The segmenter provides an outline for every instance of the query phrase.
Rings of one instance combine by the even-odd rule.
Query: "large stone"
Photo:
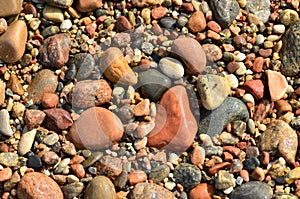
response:
[[[233,190],[233,191],[230,195],[230,199],[256,199],[260,198],[267,199],[271,199],[273,195],[273,193],[272,189],[268,184],[263,182],[252,181],[241,185],[241,186]]]
[[[116,191],[113,184],[110,180],[110,179],[104,176],[97,176],[89,183],[86,189],[85,196],[84,194],[84,199],[116,199],[117,197]]]
[[[179,57],[185,65],[185,67],[187,74],[196,74],[201,73],[204,69],[206,65],[206,56],[204,51],[202,47],[198,41],[192,38],[182,37],[181,37],[173,41],[173,43],[171,49],[171,53],[175,54],[174,55]]]
[[[9,25],[9,26],[7,30],[0,38],[0,59],[8,63],[13,63],[19,60],[23,55],[25,51],[25,46],[27,39],[27,28],[25,21],[18,20]]]
[[[36,172],[32,172],[24,175],[18,184],[17,195],[18,193],[18,198],[23,199],[63,199],[63,194],[59,186],[58,185],[53,179],[42,173]]]
[[[44,66],[49,67],[60,68],[65,64],[68,62],[70,49],[71,49],[70,43],[71,43],[70,35],[66,33],[60,33],[62,34],[57,34],[53,36],[48,37],[44,42],[40,49],[40,61]]]
[[[288,83],[285,77],[279,72],[274,71],[270,70],[267,70],[266,73],[268,80],[268,84],[270,95],[272,101],[276,101],[282,98],[286,92],[288,88]]]
[[[138,183],[132,191],[131,195],[131,199],[151,199],[153,198],[158,199],[175,199],[175,197],[172,192],[171,192],[163,187],[153,183]]]
[[[16,15],[20,13],[22,9],[22,6],[23,0],[1,0],[0,3],[0,17],[7,17],[12,15]]]
[[[271,13],[270,10],[270,1],[268,0],[250,0],[248,1],[247,2],[246,9],[248,13],[252,13],[256,16],[264,23],[268,22],[269,17]]]
[[[83,12],[87,12],[94,11],[96,9],[101,7],[102,5],[102,0],[78,0],[77,3],[76,7],[78,11]]]
[[[185,151],[193,143],[195,136],[197,132],[197,123],[190,109],[189,101],[188,96],[186,90],[183,86],[174,86],[166,91],[161,99],[157,109],[157,113],[155,119],[155,126],[153,130],[149,133],[147,145],[153,147],[161,148],[163,147],[170,150],[179,151]]]
[[[47,4],[52,5],[57,7],[66,8],[67,8],[71,6],[73,2],[73,0],[42,0],[45,1]]]
[[[118,142],[122,138],[123,134],[123,125],[121,121],[115,114],[104,108],[100,107],[93,107],[86,110],[80,115],[79,119],[75,121],[70,130],[68,137],[74,144],[78,149],[86,148],[92,150],[99,150],[110,146]]]
[[[70,113],[65,110],[61,108],[51,108],[53,109],[48,109],[44,110],[46,116],[43,123],[49,129],[55,131],[59,131],[64,130],[73,125],[73,121],[70,114]]]
[[[28,92],[28,97],[29,101],[31,98],[35,104],[38,101],[42,100],[44,94],[47,93],[55,93],[58,83],[58,77],[51,71],[47,69],[42,69],[44,70],[39,71],[33,79],[29,86],[27,90]]]
[[[276,120],[268,126],[267,130],[262,133],[259,143],[260,143],[260,147],[261,151],[267,151],[271,153],[276,153],[280,155],[285,158],[285,160],[289,163],[294,163],[297,151],[298,144],[298,140],[297,133],[285,122],[281,120]]]
[[[133,71],[128,64],[122,52],[119,48],[114,47],[110,47],[103,53],[100,59],[100,70],[104,72],[104,76],[110,81],[114,83],[118,83],[128,85],[135,85],[137,82],[137,77]]]

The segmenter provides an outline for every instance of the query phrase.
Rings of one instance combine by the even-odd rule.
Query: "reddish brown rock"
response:
[[[143,182],[147,180],[147,175],[144,171],[140,171],[139,170],[131,172],[128,176],[128,180],[130,185],[135,185],[139,183]]]
[[[158,19],[162,18],[167,14],[168,10],[166,7],[159,6],[161,7],[153,8],[151,11],[151,17],[154,19]]]
[[[177,151],[183,151],[187,149],[193,142],[197,131],[197,123],[190,109],[189,102],[186,90],[183,86],[176,86],[167,90],[162,97],[158,106],[157,110],[157,114],[155,118],[155,125],[154,129],[150,133],[148,139],[147,145],[151,147],[156,147],[160,148],[164,147],[167,149]]]
[[[255,106],[254,115],[253,117],[255,121],[261,121],[259,122],[263,121],[263,118],[264,120],[266,116],[272,112],[274,106],[274,102],[271,101],[267,99],[263,99],[259,104]]]
[[[266,58],[272,55],[272,49],[262,49],[262,47],[259,51],[259,55],[265,58]]]
[[[113,157],[109,155],[106,155],[101,158],[99,162],[100,163],[100,167],[99,169],[100,173],[109,177],[119,176],[121,174],[122,170],[122,163],[121,159],[117,157]]]
[[[82,178],[85,177],[85,171],[84,167],[80,164],[74,164],[70,166],[71,168],[71,169],[78,178]]]
[[[117,31],[120,32],[128,31],[133,29],[133,28],[128,19],[124,16],[120,16],[117,20],[115,24],[116,28]]]
[[[184,37],[180,37],[174,41],[171,48],[171,52],[182,60],[185,65],[185,67],[187,74],[196,74],[201,73],[204,69],[206,65],[206,56],[204,51],[202,47],[197,40],[190,38]]]
[[[233,62],[235,61],[231,62],[230,61],[227,65],[227,68],[228,72],[232,74],[233,73],[238,69],[240,68],[240,64],[237,62]]]
[[[55,94],[49,93],[45,93],[43,96],[42,101],[41,99],[42,105],[45,108],[53,108],[57,106],[59,101],[59,97]]]
[[[22,9],[22,6],[23,0],[1,0],[0,3],[0,17],[7,17],[12,15],[16,15],[19,14]]]
[[[5,99],[6,93],[5,95],[6,87],[6,83],[4,81],[0,80],[0,106],[3,106],[5,101]]]
[[[247,42],[244,36],[242,35],[238,35],[233,38],[233,42],[238,49],[246,45],[247,43]]]
[[[77,10],[80,12],[89,12],[101,7],[102,5],[102,0],[78,0],[76,6]]]
[[[146,100],[143,100],[140,102],[135,106],[134,105],[133,111],[134,109],[134,115],[137,116],[147,116],[150,112],[150,100],[148,99],[144,99]]]
[[[172,192],[171,192],[163,187],[156,184],[148,183],[138,183],[132,191],[131,198],[132,199],[152,198],[161,199],[175,199],[175,197]]]
[[[117,142],[122,138],[123,134],[123,126],[121,121],[115,114],[104,108],[98,107],[92,107],[92,108],[85,110],[75,122],[71,128],[68,137],[77,148],[80,149],[87,148],[91,150],[99,150],[110,146]]]
[[[188,23],[187,24],[188,29],[193,33],[197,33],[203,31],[206,27],[206,20],[204,15],[201,11],[197,11],[192,14],[192,15],[189,19]]]
[[[69,61],[69,54],[71,47],[70,43],[71,43],[70,35],[66,33],[60,33],[62,34],[57,34],[53,36],[48,37],[44,42],[40,49],[40,61],[42,65],[50,68],[60,68]]]
[[[252,70],[252,71],[258,73],[260,73],[262,71],[264,62],[264,58],[262,57],[258,57],[256,58],[255,59],[253,63]]]
[[[198,146],[196,146],[193,150],[191,154],[191,163],[195,165],[202,165],[204,163],[205,159],[205,151],[202,147]]]
[[[201,183],[199,184],[189,192],[189,198],[192,199],[212,199],[212,197],[214,193],[214,187],[215,186],[211,185],[205,183]]]
[[[63,199],[63,194],[60,188],[56,182],[45,174],[37,172],[30,172],[32,173],[28,173],[23,176],[18,184],[17,194],[19,199]]]
[[[25,46],[27,39],[27,34],[23,34],[27,32],[27,27],[25,22],[20,20],[17,20],[9,25],[7,31],[3,34],[1,35],[0,40],[0,59],[8,63],[13,63],[21,59],[25,51]],[[3,2],[2,0],[0,4]]]
[[[275,102],[275,107],[277,110],[277,115],[281,115],[287,112],[291,112],[292,111],[292,107],[289,103],[288,101],[284,100],[279,100]]]
[[[86,80],[78,82],[73,89],[71,96],[71,101],[73,106],[83,108],[87,108],[95,106],[100,106],[111,101],[112,95],[112,90],[108,83],[103,79],[99,79],[101,80]]]
[[[254,79],[256,80],[247,80],[244,85],[245,90],[249,92],[258,100],[262,99],[264,96],[265,91],[263,81],[259,79]]]
[[[12,170],[8,167],[6,168],[5,168],[1,170],[0,171],[0,182],[4,182],[8,180],[12,177]]]
[[[39,110],[37,110],[27,109],[25,113],[25,121],[27,125],[28,129],[28,130],[32,130],[32,129],[37,127],[43,123],[41,122],[43,122],[46,115],[43,111]]]
[[[268,85],[271,98],[272,101],[276,101],[282,98],[286,92],[288,87],[288,84],[286,78],[279,72],[274,71],[270,70],[267,70],[266,73],[268,80]]]
[[[19,95],[23,95],[24,94],[24,90],[20,81],[16,75],[14,74],[13,73],[10,77],[10,78],[7,85],[13,92]]]
[[[207,24],[207,28],[217,33],[220,33],[222,29],[221,27],[217,22],[213,21],[209,21]]]
[[[53,109],[48,109],[44,110],[46,116],[44,120],[44,125],[49,129],[55,131],[59,131],[64,130],[73,125],[73,121],[70,114],[65,110],[61,108],[51,108]]]

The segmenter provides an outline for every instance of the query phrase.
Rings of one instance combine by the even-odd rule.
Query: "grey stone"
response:
[[[273,192],[270,186],[267,184],[263,182],[260,182],[253,181],[246,183],[237,188],[230,194],[229,198],[232,199],[256,199],[260,198],[267,199],[271,199],[273,195]]]
[[[64,193],[64,198],[68,199],[72,199],[80,194],[84,188],[84,184],[81,182],[73,182],[75,183],[68,184],[62,187],[63,195]]]
[[[2,109],[0,112],[0,133],[7,136],[12,136],[14,132],[12,130],[10,124],[10,117],[8,111],[6,109]]]
[[[248,0],[247,3],[246,8],[247,12],[253,13],[255,15],[264,23],[266,23],[268,21],[270,14],[270,1],[268,0]]]
[[[191,164],[185,163],[181,163],[175,168],[174,172],[174,176],[176,180],[177,183],[179,183],[185,187],[186,191],[188,191],[190,190],[199,184],[200,184],[201,180],[201,173],[200,169],[196,166]]]
[[[151,170],[149,175],[149,179],[153,180],[154,183],[157,183],[162,181],[166,178],[167,178],[170,172],[170,168],[166,165],[161,165],[157,167],[156,167]]]
[[[75,65],[78,72],[76,78],[79,80],[87,79],[91,74],[93,71],[95,67],[95,61],[92,55],[87,53],[78,53],[80,54],[76,54],[68,63],[68,65],[72,65],[73,64]]]

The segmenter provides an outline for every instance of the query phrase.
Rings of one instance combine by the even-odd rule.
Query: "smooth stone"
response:
[[[246,9],[248,13],[252,13],[256,16],[264,23],[266,23],[269,19],[270,13],[271,15],[270,8],[270,1],[268,0],[247,0]]]
[[[134,72],[130,67],[127,62],[122,52],[119,48],[114,47],[110,47],[102,54],[99,61],[96,61],[96,66],[98,66],[104,74],[104,75],[107,79],[113,83],[119,83],[125,85],[135,85],[137,82],[137,77]]]
[[[192,38],[185,37],[181,37],[174,40],[172,45],[171,48],[171,53],[180,58],[184,64],[187,74],[196,74],[201,73],[204,69],[206,65],[206,56],[204,51],[202,47],[198,41]]]
[[[1,0],[0,3],[0,17],[7,17],[12,15],[16,15],[20,13],[22,9],[22,5],[23,1],[21,0]]]
[[[298,142],[297,133],[290,126],[290,125],[285,122],[281,120],[275,120],[274,122],[270,124],[261,136],[259,142],[261,151],[267,151],[273,153],[277,153],[283,157],[284,157],[287,162],[291,164],[295,162],[296,153],[297,153]]]
[[[191,164],[185,163],[181,163],[175,168],[174,173],[174,175],[176,182],[182,185],[186,190],[187,191],[189,191],[198,185],[201,181],[201,173],[200,169],[196,166]]]
[[[77,71],[76,78],[80,81],[86,79],[91,75],[95,67],[95,61],[92,55],[88,53],[79,53],[75,55],[74,56],[71,60],[69,60],[68,64],[70,67],[72,63],[73,64],[75,65],[78,72]]]
[[[11,127],[10,124],[10,117],[9,113],[6,109],[2,109],[0,112],[0,133],[6,136],[12,136],[14,132],[13,132]]]
[[[73,0],[42,0],[44,1],[48,4],[56,7],[67,8],[71,6],[73,2]]]
[[[212,199],[212,197],[214,193],[214,186],[206,183],[201,183],[199,184],[189,192],[189,198],[192,199],[199,199],[200,196],[200,199]]]
[[[241,185],[241,186],[233,190],[229,197],[232,199],[253,199],[262,198],[262,195],[264,199],[270,199],[273,197],[273,193],[272,189],[267,183],[263,182],[252,181]]]
[[[186,89],[182,86],[178,85],[171,88],[166,91],[162,97],[159,104],[157,109],[157,113],[155,119],[155,126],[153,130],[149,133],[147,145],[151,147],[163,148],[174,151],[185,151],[193,142],[197,132],[197,123],[190,109],[190,105]]]
[[[10,180],[12,176],[12,170],[8,167],[6,168],[5,168],[1,170],[0,171],[0,182],[4,182]]]
[[[223,77],[218,75],[209,74],[207,75],[203,75],[198,79],[197,84],[198,91],[202,104],[206,110],[211,110],[215,109],[220,106],[229,94],[231,90],[230,87],[229,83],[227,82],[226,78]]]
[[[69,53],[71,49],[71,42],[70,35],[67,33],[61,33],[49,37],[46,39],[40,49],[40,55],[39,59],[43,66],[50,68],[60,68],[68,62],[69,58]]]
[[[64,198],[69,199],[73,199],[73,198],[78,196],[83,190],[85,187],[83,183],[81,182],[74,182],[63,186],[62,189],[63,195],[64,193]]]
[[[294,24],[295,22],[299,20],[299,15],[297,11],[290,9],[284,9],[281,13],[280,11],[279,19],[281,23],[287,26]]]
[[[296,181],[296,180],[300,178],[300,167],[297,167],[293,169],[289,171],[288,171],[285,177],[285,182],[289,184],[291,184]]]
[[[172,192],[171,192],[163,187],[153,183],[138,183],[134,188],[131,193],[131,199],[139,199],[143,198],[148,199],[152,198],[159,199],[175,199],[175,197]]]
[[[29,85],[28,89],[27,90],[28,94],[28,98],[29,100],[32,99],[34,104],[35,103],[39,101],[42,100],[43,97],[45,93],[55,93],[58,83],[58,78],[52,71],[47,69],[42,69],[44,70],[39,71],[33,79]]]
[[[149,174],[149,179],[153,181],[154,183],[158,183],[162,181],[169,176],[170,170],[169,166],[165,165],[161,165],[152,169],[151,170]]]
[[[159,68],[164,74],[173,79],[179,79],[183,77],[184,73],[184,68],[180,61],[179,61],[176,59],[169,57],[163,57],[159,62]]]
[[[60,28],[62,31],[66,31],[72,28],[72,24],[73,25],[71,20],[69,19],[64,20],[61,24],[60,27]]]
[[[0,80],[0,106],[3,106],[5,101],[5,97],[6,93],[5,95],[6,87],[6,83],[4,81]]]
[[[21,59],[25,51],[25,46],[27,39],[27,34],[23,34],[27,32],[27,27],[25,22],[20,20],[17,20],[9,25],[7,31],[3,34],[1,35],[0,40],[0,59],[5,62],[9,63],[13,63],[16,62]]]
[[[21,178],[21,179],[19,183],[18,182],[17,194],[20,199],[31,199],[35,198],[52,199],[63,199],[63,194],[60,188],[56,182],[53,179],[42,173],[36,172],[31,172],[26,174]]]
[[[28,130],[31,130],[37,127],[42,124],[43,121],[46,115],[43,111],[39,110],[35,110],[29,109],[25,111],[25,120]]]
[[[41,158],[37,155],[33,155],[29,156],[27,161],[26,164],[28,168],[38,169],[39,168],[43,165]]]
[[[77,10],[80,12],[88,12],[96,10],[96,9],[101,7],[102,5],[102,0],[78,0],[76,6]]]
[[[10,77],[9,82],[8,80],[7,87],[8,87],[15,93],[19,95],[23,95],[25,91],[24,90],[20,81],[17,76],[18,75],[12,74]]]
[[[48,20],[51,21],[58,23],[62,23],[64,21],[64,17],[63,13],[60,8],[54,7],[55,6],[46,5],[43,10],[42,13],[43,13],[43,17]]]
[[[257,100],[259,100],[263,98],[265,93],[265,89],[263,81],[260,79],[255,79],[253,80],[247,80],[244,84],[245,90],[251,93],[256,99]]]
[[[128,181],[131,186],[143,182],[147,180],[147,174],[143,171],[139,170],[135,170],[137,171],[134,171],[130,173],[129,173],[128,177]]]
[[[175,19],[171,17],[165,17],[161,19],[160,18],[160,23],[163,28],[168,29],[174,29],[174,28],[176,24],[176,19]]]
[[[0,18],[0,35],[1,35],[7,31],[7,27],[8,27],[7,21],[3,18]]]
[[[272,101],[276,101],[282,98],[286,92],[288,88],[288,83],[285,77],[279,72],[274,71],[270,70],[267,70],[266,73],[268,80],[268,86],[270,94],[271,99]]]
[[[86,80],[77,82],[73,88],[70,101],[74,107],[85,108],[104,105],[106,103],[110,102],[112,98],[112,90],[110,86],[104,79],[99,79],[101,80]]]
[[[49,134],[44,137],[43,142],[45,144],[49,146],[53,146],[55,144],[59,141],[59,137],[57,133],[51,133],[53,134]]]
[[[238,2],[235,0],[218,0],[216,1],[210,1],[210,6],[212,10],[214,16],[216,20],[223,28],[227,28],[237,16],[239,14],[240,8]]]
[[[158,71],[154,69],[150,69],[140,73],[139,72],[138,83],[137,87],[142,95],[146,98],[148,98],[153,101],[158,101],[166,90],[171,86],[171,80],[166,76],[162,74]]]
[[[113,184],[110,179],[104,176],[98,176],[94,178],[93,178],[89,184],[88,185],[85,192],[84,199],[116,199],[117,197],[116,191]]]
[[[120,16],[115,23],[115,25],[117,32],[122,32],[129,31],[133,29],[133,27],[128,19],[124,16]]]
[[[222,51],[217,45],[211,44],[206,44],[202,45],[202,46],[208,60],[215,62],[221,59],[223,55],[222,52]]]
[[[195,33],[202,32],[206,27],[206,20],[204,15],[203,12],[199,11],[197,11],[193,13],[189,19],[187,25],[188,29],[193,33]]]
[[[44,119],[43,123],[49,130],[58,131],[65,130],[72,126],[73,122],[73,121],[69,112],[61,108],[51,108],[53,109],[48,109],[44,110],[44,112],[46,115],[45,119]]]
[[[75,121],[70,130],[67,136],[74,145],[79,149],[86,148],[92,150],[99,150],[110,146],[117,142],[122,138],[124,129],[121,121],[115,114],[104,108],[98,107],[93,107],[86,110],[80,115],[79,119]]]
[[[24,155],[28,152],[30,151],[34,141],[37,130],[35,129],[32,130],[27,132],[23,132],[20,139],[18,146],[18,151],[19,155],[23,156]]]
[[[208,111],[202,110],[201,115],[201,120],[199,124],[199,134],[203,133],[207,134],[211,136],[218,135],[220,135],[223,130],[228,123],[231,123],[237,120],[241,120],[247,122],[249,118],[249,113],[247,108],[245,104],[240,100],[236,98],[232,97],[227,97],[221,105],[217,108],[212,111]]]
[[[11,152],[1,152],[0,155],[0,164],[1,164],[7,167],[13,167],[17,165],[18,163],[19,156],[15,153]]]

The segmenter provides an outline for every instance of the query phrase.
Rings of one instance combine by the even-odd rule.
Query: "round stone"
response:
[[[173,79],[180,79],[184,74],[184,69],[181,63],[181,62],[176,59],[169,57],[163,57],[159,62],[159,67],[162,72],[169,77]]]

